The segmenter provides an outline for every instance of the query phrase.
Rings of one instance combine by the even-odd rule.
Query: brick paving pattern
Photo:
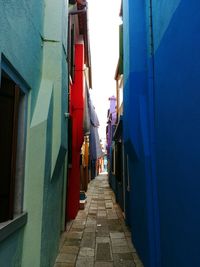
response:
[[[54,267],[143,267],[141,262],[131,241],[131,235],[129,230],[125,224],[121,209],[120,208],[115,201],[115,197],[113,192],[109,187],[107,175],[102,174],[90,182],[87,194],[87,203],[84,210],[80,210],[75,220],[68,225],[68,231],[63,234],[62,239],[62,243],[59,254],[56,260]]]

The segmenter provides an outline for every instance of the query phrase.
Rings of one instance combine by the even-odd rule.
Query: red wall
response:
[[[67,216],[68,220],[74,219],[76,216],[79,209],[80,189],[80,157],[81,147],[84,139],[83,130],[83,122],[84,100],[85,87],[84,70],[84,44],[75,44],[75,67],[74,82],[71,87],[71,105],[70,109],[72,118],[72,166],[69,170],[68,175],[68,184],[67,207]]]

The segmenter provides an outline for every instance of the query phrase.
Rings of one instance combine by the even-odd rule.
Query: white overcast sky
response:
[[[89,25],[90,43],[91,48],[92,70],[93,88],[90,92],[100,123],[99,134],[102,139],[106,136],[106,132],[107,111],[109,107],[109,103],[108,98],[111,96],[116,94],[116,85],[114,77],[119,55],[119,27],[120,21],[119,14],[120,10],[121,0],[103,0],[99,1],[95,0],[88,0]]]

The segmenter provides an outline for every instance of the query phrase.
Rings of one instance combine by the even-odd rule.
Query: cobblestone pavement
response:
[[[116,203],[113,191],[109,187],[107,175],[102,174],[94,180],[90,182],[87,194],[87,203],[84,210],[80,210],[75,220],[68,225],[68,231],[63,234],[61,248],[54,267],[144,267],[138,257],[134,247],[131,241],[131,235],[125,224],[121,209]]]

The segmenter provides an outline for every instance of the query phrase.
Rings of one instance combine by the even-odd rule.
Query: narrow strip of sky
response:
[[[89,26],[90,42],[91,48],[92,70],[93,86],[93,90],[91,90],[91,96],[99,118],[100,123],[99,134],[101,139],[105,139],[106,132],[107,111],[109,107],[109,103],[108,98],[111,96],[116,94],[116,85],[114,77],[119,55],[119,27],[120,21],[119,14],[120,10],[121,0],[103,0],[99,1],[95,0],[88,0]]]

